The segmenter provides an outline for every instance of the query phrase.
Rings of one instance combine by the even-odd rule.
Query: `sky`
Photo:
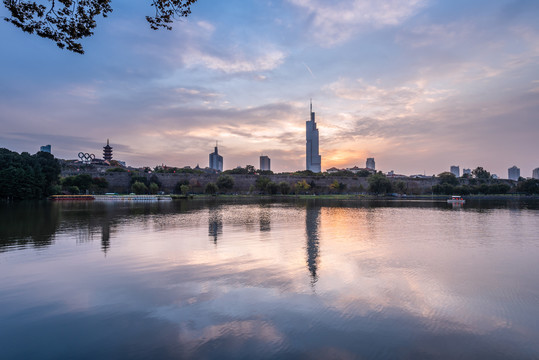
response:
[[[14,151],[36,153],[41,145],[51,144],[54,156],[74,160],[81,151],[101,156],[107,138],[114,149],[114,158],[133,166],[208,166],[208,156],[217,142],[225,170],[249,164],[259,167],[259,155],[269,155],[273,172],[305,170],[305,122],[309,120],[309,102],[311,98],[319,130],[323,170],[333,167],[365,167],[366,157],[375,157],[377,170],[406,174],[439,174],[453,165],[472,169],[478,166],[507,179],[507,169],[515,164],[527,178],[539,164],[539,1],[533,0],[334,0],[238,0],[218,1],[198,0],[189,18],[175,22],[173,31],[151,30],[144,17],[153,13],[149,1],[112,0],[113,14],[98,20],[95,35],[82,41],[86,54],[81,55],[58,49],[53,42],[26,34],[4,21],[0,22],[2,53],[0,60],[0,146]],[[7,16],[6,8],[0,7],[0,17]]]

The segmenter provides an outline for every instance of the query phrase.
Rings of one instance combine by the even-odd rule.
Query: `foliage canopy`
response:
[[[223,174],[218,177],[216,184],[219,189],[228,190],[233,188],[234,186],[234,181],[233,177],[229,175]]]
[[[33,155],[26,152],[19,154],[4,148],[0,149],[0,199],[12,199],[16,200],[33,199],[38,199],[53,194],[61,169],[59,164],[52,154],[43,152],[39,152]]]
[[[528,195],[537,194],[539,194],[539,180],[537,179],[528,179],[526,180],[520,181],[517,186],[517,191]]]
[[[204,190],[204,191],[206,194],[215,195],[219,189],[217,185],[214,183],[211,182],[207,184]]]
[[[134,193],[138,195],[145,194],[148,192],[148,188],[144,183],[139,181],[135,181],[132,186],[131,188]]]
[[[391,192],[392,188],[392,185],[389,179],[384,175],[380,173],[376,173],[378,174],[373,174],[368,177],[369,187],[369,191],[376,194],[383,194]]]
[[[440,177],[440,182],[441,184],[445,184],[458,185],[459,182],[457,178],[453,173],[449,172],[443,172],[438,175],[439,179]]]
[[[489,172],[482,167],[478,167],[472,171],[472,173],[476,178],[481,179],[489,179],[491,176],[490,172]]]
[[[14,0],[3,0],[4,6],[8,9],[10,16],[3,19],[25,32],[55,41],[58,47],[82,54],[84,50],[79,40],[93,35],[93,30],[97,27],[96,18],[101,15],[106,18],[112,10],[111,4],[112,0],[40,0],[36,1]],[[149,0],[150,6],[154,8],[155,12],[154,16],[145,16],[152,30],[157,30],[161,28],[172,30],[171,25],[176,18],[187,17],[191,12],[190,6],[198,0]]]

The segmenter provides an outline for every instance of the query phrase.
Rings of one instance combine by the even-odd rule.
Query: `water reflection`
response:
[[[106,255],[108,250],[110,247],[110,242],[111,226],[109,221],[105,221],[104,223],[103,221],[101,233],[102,234],[101,239],[101,248],[104,254]]]
[[[306,248],[307,252],[307,266],[311,279],[311,284],[313,287],[318,280],[318,271],[320,251],[319,248],[319,233],[320,215],[321,207],[309,204],[306,207],[305,230],[307,244]]]
[[[539,271],[538,212],[527,208],[470,206],[454,212],[447,203],[375,203],[291,200],[286,202],[228,201],[182,201],[165,204],[41,204],[0,207],[0,346],[4,358],[137,358],[141,359],[216,358],[507,358],[531,359],[539,357],[538,297],[539,287],[535,277]],[[29,337],[34,346],[26,346]]]
[[[220,207],[210,208],[208,212],[209,213],[208,218],[208,236],[212,238],[215,245],[217,244],[219,238],[223,233],[223,216]]]
[[[261,204],[259,210],[259,228],[260,232],[267,232],[271,231],[271,208],[270,206]]]
[[[29,245],[39,248],[48,246],[52,244],[60,222],[60,209],[47,202],[23,202],[19,203],[11,204],[0,203],[0,253],[11,248],[23,248]]]
[[[464,208],[464,204],[462,203],[451,203],[451,208],[454,209],[459,210]]]
[[[106,256],[111,246],[111,238],[113,238],[119,226],[124,220],[127,215],[131,213],[131,209],[127,208],[123,209],[111,203],[96,203],[90,204],[73,202],[75,203],[53,203],[52,206],[64,209],[61,228],[65,231],[75,230],[77,234],[76,239],[80,244],[100,239],[101,246],[101,250]]]

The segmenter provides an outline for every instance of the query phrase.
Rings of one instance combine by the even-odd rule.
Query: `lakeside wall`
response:
[[[305,180],[308,183],[314,182],[316,186],[315,192],[323,193],[328,191],[329,187],[335,180],[346,185],[346,192],[350,193],[367,191],[369,185],[366,177],[313,176],[304,176],[282,175],[263,175],[275,183],[286,182],[292,186],[299,181]],[[161,190],[167,193],[171,193],[178,182],[188,182],[195,192],[202,191],[209,182],[217,183],[218,174],[195,174],[173,173],[135,173],[135,176],[145,177],[149,180],[154,174],[158,178],[162,185]],[[70,171],[63,171],[61,177],[83,174],[87,174],[93,177],[102,177],[106,179],[109,185],[106,192],[129,193],[131,184],[131,173],[126,172]],[[439,178],[434,178],[419,179],[403,178],[391,179],[392,182],[403,181],[406,185],[406,193],[417,195],[431,193],[432,186],[439,183]],[[255,185],[258,175],[230,175],[234,180],[234,188],[228,192],[237,193],[247,193],[251,186]]]

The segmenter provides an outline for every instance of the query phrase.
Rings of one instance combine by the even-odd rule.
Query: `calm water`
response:
[[[0,350],[2,359],[50,359],[313,358],[369,358],[405,359],[432,358],[539,359],[539,207],[537,203],[470,203],[457,210],[442,202],[372,202],[298,201],[285,202],[204,201],[134,204],[106,203],[28,203],[13,205],[0,204]]]

